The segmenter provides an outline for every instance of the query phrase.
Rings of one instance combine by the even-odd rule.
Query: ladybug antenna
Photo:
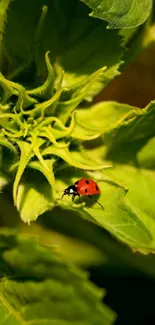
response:
[[[64,198],[65,193],[63,192],[62,196],[56,200],[62,200],[63,196]]]
[[[65,193],[64,191],[60,200],[63,199],[63,198],[65,194]]]
[[[88,196],[88,197],[99,205],[100,205],[100,207],[104,210],[105,210],[103,206],[102,206],[100,202],[99,202],[93,198],[91,197],[93,196]]]

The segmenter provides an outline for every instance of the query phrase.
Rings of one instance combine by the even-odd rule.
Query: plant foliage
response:
[[[154,19],[151,0],[113,0],[109,1],[71,0],[29,0],[25,1],[15,0],[0,0],[0,177],[1,207],[8,201],[11,207],[11,217],[2,212],[2,220],[8,218],[7,225],[12,226],[13,218],[12,213],[14,205],[22,221],[27,224],[42,218],[51,210],[51,216],[58,215],[59,227],[65,228],[61,216],[67,222],[69,215],[78,217],[79,223],[84,221],[85,229],[84,238],[87,242],[88,220],[94,229],[100,229],[102,236],[93,241],[102,251],[106,232],[116,240],[128,246],[131,250],[146,254],[155,252],[155,220],[153,192],[155,185],[155,128],[154,124],[155,114],[155,100],[142,108],[114,101],[103,101],[97,102],[96,97],[119,75],[134,56],[152,43],[154,39]],[[6,230],[0,234],[0,269],[2,277],[0,315],[4,324],[41,324],[43,318],[45,324],[106,324],[111,325],[114,320],[114,315],[101,301],[100,293],[88,280],[85,274],[61,259],[54,250],[41,247],[30,241]],[[87,197],[72,202],[70,197],[61,198],[65,188],[84,177],[94,178],[102,191],[97,199],[104,206],[104,210]],[[133,259],[133,263],[142,269],[143,261]],[[149,274],[150,263],[146,270]]]
[[[32,323],[38,325],[42,323],[47,324],[99,324],[103,323],[108,325],[112,324],[115,316],[107,306],[101,305],[100,300],[104,293],[98,289],[89,282],[85,273],[73,266],[65,263],[61,257],[51,249],[44,248],[38,245],[33,241],[24,237],[18,236],[14,233],[3,230],[0,235],[0,245],[1,249],[0,260],[0,273],[3,278],[0,284],[0,311],[1,323],[14,325],[19,324],[24,325]]]

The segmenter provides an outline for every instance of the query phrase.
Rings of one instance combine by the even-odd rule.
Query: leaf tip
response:
[[[42,7],[42,11],[45,13],[47,13],[48,9],[48,7],[49,6],[45,5]]]

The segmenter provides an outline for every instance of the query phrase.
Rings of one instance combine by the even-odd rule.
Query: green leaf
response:
[[[29,225],[31,221],[36,220],[38,216],[42,214],[46,211],[52,209],[55,205],[54,199],[55,195],[55,181],[53,171],[53,165],[56,159],[43,160],[43,164],[41,161],[33,161],[28,164],[28,167],[32,168],[39,171],[41,173],[33,173],[32,171],[26,174],[28,176],[25,178],[23,178],[18,187],[17,202],[17,208],[20,213],[20,216],[23,221],[28,223]],[[47,180],[42,176],[44,175]]]
[[[7,19],[7,12],[9,5],[12,0],[1,0],[0,3],[0,71],[4,70],[5,61],[4,58],[3,41],[3,38],[5,30],[5,26]]]
[[[129,143],[136,141],[140,141],[149,137],[153,136],[155,131],[154,119],[155,117],[155,101],[152,101],[151,103],[147,105],[144,109],[138,109],[131,106],[129,106],[129,108],[131,107],[131,116],[129,115],[126,120],[122,120],[120,124],[119,122],[112,130],[108,129],[104,136],[104,140],[111,150],[115,150],[113,149],[117,146],[118,147],[121,145]],[[116,103],[118,110],[119,110],[123,109],[124,105],[125,104],[120,104]]]
[[[126,216],[124,219],[124,225],[120,222],[121,229],[124,233],[124,237],[123,241],[129,245],[133,249],[141,252],[147,254],[151,252],[155,253],[155,230],[154,201],[153,197],[155,174],[155,138],[147,139],[149,138],[139,139],[139,134],[138,125],[141,127],[142,124],[137,124],[137,129],[132,131],[138,136],[138,140],[127,142],[126,138],[122,146],[114,148],[107,153],[107,147],[102,146],[94,149],[88,150],[88,154],[93,156],[95,155],[97,160],[101,161],[107,157],[114,164],[114,168],[105,171],[103,172],[116,182],[125,184],[123,186],[129,189],[123,201],[123,205],[119,213],[119,219],[120,221],[124,214],[124,207],[125,205]],[[144,128],[149,125],[148,116],[146,113],[146,119],[146,126],[143,118],[142,121]],[[129,236],[131,224],[133,225],[132,242]],[[119,237],[114,228],[113,234]],[[150,122],[152,123],[152,118],[150,118]],[[141,236],[138,235],[141,231]],[[104,205],[103,201],[100,202]]]
[[[47,78],[43,84],[43,85],[40,86],[34,89],[29,90],[26,92],[30,95],[46,99],[50,99],[52,97],[53,93],[54,84],[55,78],[55,74],[49,58],[49,52],[46,52],[45,56],[45,60],[48,72],[48,74]]]
[[[0,84],[3,90],[3,95],[1,100],[3,104],[7,104],[12,95],[18,96],[18,98],[17,102],[15,106],[17,111],[19,111],[23,102],[24,106],[24,107],[28,107],[36,103],[36,100],[32,97],[31,97],[27,94],[26,90],[21,84],[13,82],[8,79],[6,79],[0,72]]]
[[[39,171],[45,176],[48,182],[44,179],[42,175],[34,174],[34,176],[32,172],[28,174],[27,179],[23,178],[19,184],[19,177],[18,180],[18,189],[16,202],[17,208],[20,213],[21,219],[25,222],[29,223],[32,221],[36,220],[38,216],[42,214],[46,211],[52,209],[56,205],[55,198],[55,180],[54,175],[52,169],[52,165],[55,161],[55,159],[44,160],[39,152],[39,156],[33,147],[33,151],[30,151],[30,157],[32,157],[34,151],[38,157],[39,161],[28,162],[29,156],[28,152],[23,151],[27,147],[28,151],[31,147],[31,145],[25,147],[25,143],[19,146],[22,147],[23,157],[26,165],[29,167]],[[96,160],[91,159],[87,156],[85,152],[69,151],[67,147],[65,148],[58,148],[53,145],[43,150],[42,155],[45,156],[50,154],[60,157],[68,163],[79,168],[84,169],[94,170],[107,168],[112,166],[107,164],[97,164]],[[21,164],[22,166],[23,161],[21,159]],[[16,182],[14,186],[17,188]],[[61,167],[63,170],[63,163]],[[23,173],[23,167],[22,170]]]
[[[69,87],[74,84],[83,80],[94,72],[107,65],[107,70],[102,78],[94,83],[89,94],[89,100],[103,88],[117,75],[123,51],[120,44],[120,37],[115,31],[106,29],[106,24],[102,21],[88,17],[89,9],[77,0],[73,0],[72,3],[68,0],[57,0],[57,7],[53,1],[47,0],[46,4],[48,11],[42,25],[38,29],[39,35],[35,43],[36,27],[39,22],[39,18],[41,15],[43,3],[42,0],[27,1],[22,4],[20,0],[12,1],[8,15],[8,21],[5,32],[5,37],[4,42],[5,50],[12,64],[11,66],[14,70],[19,69],[19,62],[23,67],[28,58],[32,56],[31,53],[35,45],[35,61],[36,71],[35,80],[45,80],[47,73],[44,58],[45,52],[50,51],[52,64],[58,76],[62,68],[65,72],[64,79],[64,86]],[[30,76],[32,79],[32,71]],[[29,19],[29,24],[26,23]]]
[[[16,205],[16,199],[18,187],[20,180],[25,169],[29,161],[33,156],[34,155],[33,150],[33,145],[25,142],[23,141],[18,141],[18,145],[21,151],[21,155],[20,157],[18,169],[16,175],[14,182],[13,189],[13,197],[15,205]]]
[[[34,137],[31,143],[25,141],[17,140],[16,142],[19,147],[21,153],[20,156],[18,167],[14,182],[13,187],[13,197],[15,205],[16,205],[16,199],[18,187],[20,180],[24,172],[24,171],[32,157],[37,153],[38,156],[39,154],[39,148],[44,142],[44,140],[42,139],[37,139],[37,137]],[[46,168],[47,170],[47,166],[43,166]],[[41,159],[43,162],[42,156]],[[39,157],[40,159],[40,156]],[[44,162],[43,163],[44,165]]]
[[[104,67],[96,71],[88,77],[83,80],[83,81],[79,83],[74,85],[74,86],[67,89],[67,94],[64,92],[63,96],[67,95],[72,98],[71,99],[63,101],[59,101],[56,107],[56,113],[64,123],[66,123],[71,114],[77,106],[81,103],[83,99],[88,99],[93,90],[92,89],[94,86],[94,84],[103,78],[106,67]]]
[[[134,235],[135,239],[135,243],[133,246],[135,249],[146,253],[153,252],[155,253],[155,204],[154,199],[152,194],[154,190],[155,182],[155,171],[143,168],[138,168],[127,165],[116,165],[113,171],[110,172],[111,177],[114,175],[119,179],[123,180],[128,187],[129,191],[126,196],[125,203],[128,208],[131,212],[131,213],[136,215],[139,221],[145,228],[147,233],[150,240],[146,241],[144,236],[142,242],[138,241],[138,238],[136,234],[136,226],[135,229],[135,233]],[[142,226],[141,228],[139,224],[139,230],[142,230]],[[128,217],[130,221],[130,213]],[[125,227],[128,227],[127,223]]]
[[[20,216],[23,221],[29,224],[30,224],[31,221],[35,221],[39,215],[43,214],[46,211],[52,209],[55,205],[53,199],[53,188],[47,181],[41,173],[34,173],[32,171],[28,173],[26,178],[23,178],[18,187],[18,192],[16,201],[18,211],[20,212]],[[29,165],[36,169],[36,165],[39,165],[38,161],[37,163],[32,163]],[[51,176],[52,174],[52,167],[51,169]],[[40,170],[43,172],[43,169]]]
[[[16,156],[17,156],[17,151],[14,145],[12,145],[12,143],[7,140],[8,139],[3,136],[1,136],[0,139],[0,144],[1,146],[5,146],[7,148]]]
[[[16,199],[18,187],[20,180],[24,171],[30,160],[34,155],[35,154],[34,149],[40,147],[44,142],[44,140],[38,139],[40,140],[35,139],[32,143],[27,143],[29,142],[17,140],[16,142],[20,149],[21,153],[18,167],[14,182],[13,187],[13,197],[15,205],[16,205]],[[37,142],[38,140],[38,144]]]
[[[108,27],[111,28],[131,28],[135,27],[144,23],[150,14],[151,13],[152,5],[152,0],[110,0],[112,1],[106,0],[80,0],[86,4],[93,10],[90,16],[101,19],[105,20],[109,23]]]
[[[53,193],[54,192],[55,180],[53,170],[53,164],[55,163],[56,159],[52,158],[53,159],[48,159],[44,160],[41,155],[41,160],[39,161],[34,161],[29,163],[29,167],[39,171],[44,175],[53,189]]]
[[[79,109],[75,111],[75,126],[71,135],[71,136],[75,138],[84,140],[96,138],[103,134],[109,134],[114,133],[116,129],[127,123],[128,120],[132,119],[138,115],[138,116],[142,114],[141,109],[135,108],[125,104],[120,104],[116,102],[101,102],[96,104],[90,108],[84,109],[86,108]]]
[[[63,148],[59,148],[53,145],[52,145],[42,151],[42,155],[45,156],[51,154],[59,157],[69,164],[70,165],[81,169],[92,170],[98,170],[111,167],[112,166],[107,163],[100,165],[93,159],[89,160],[91,159],[85,155],[87,154],[83,151],[71,150],[70,151],[67,147]]]
[[[96,180],[99,186],[101,191],[101,195],[96,199],[104,206],[104,210],[96,203],[88,198],[84,196],[79,202],[79,199],[75,200],[75,203],[72,203],[71,198],[65,196],[62,200],[58,201],[62,208],[71,209],[77,212],[82,217],[88,220],[97,223],[101,227],[109,231],[114,236],[131,247],[134,248],[146,247],[151,245],[152,239],[152,235],[144,220],[139,218],[139,214],[127,204],[126,197],[128,197],[126,189],[122,186],[114,182],[113,179],[122,179],[117,174],[114,167],[114,171],[108,172],[101,172],[101,171],[84,174],[79,172],[75,174],[70,173],[70,177],[62,175],[57,180],[57,185],[58,191],[66,187],[70,184],[74,184],[77,179],[84,177],[88,177]],[[129,185],[124,182],[126,187]],[[112,177],[108,177],[109,174]],[[121,172],[121,166],[120,169]]]
[[[155,170],[155,137],[152,138],[148,140],[147,138],[147,143],[142,143],[141,147],[139,144],[138,152],[136,152],[136,156],[137,164],[139,167],[142,167],[146,169],[151,169]],[[134,149],[133,147],[133,151],[134,153]],[[136,148],[136,145],[135,146]]]
[[[12,175],[9,175],[13,164],[17,163],[18,155],[17,149],[8,139],[2,135],[0,137],[0,169],[2,169],[4,173],[4,170],[7,176],[11,181]]]
[[[0,3],[0,43],[1,43],[3,36],[5,25],[7,18],[7,11],[12,0],[1,0]]]
[[[13,233],[5,231],[0,234],[0,245],[1,249],[0,256],[0,270],[1,274],[4,278],[0,284],[0,303],[1,321],[5,324],[19,325],[33,323],[37,325],[44,324],[84,324],[98,325],[102,323],[109,325],[113,323],[115,315],[108,307],[101,303],[101,298],[104,292],[96,288],[88,279],[87,275],[79,269],[69,264],[65,263],[59,255],[52,248],[48,249],[35,244],[32,240],[19,236],[15,236]]]
[[[92,244],[81,238],[75,238],[73,232],[71,236],[65,232],[61,233],[61,226],[65,231],[62,220],[64,217],[61,209],[57,209],[50,211],[45,214],[40,218],[39,222],[32,222],[30,227],[27,223],[21,223],[20,234],[25,233],[33,238],[37,238],[37,242],[41,245],[48,247],[56,247],[57,251],[63,258],[68,260],[75,265],[84,268],[101,265],[103,263],[107,263],[107,257],[101,249],[99,249]],[[88,233],[89,232],[87,222],[84,228],[84,219],[79,220],[78,216],[75,221],[72,213],[68,211],[68,213],[65,217],[64,221],[66,226],[68,225],[77,230],[78,226]],[[44,227],[39,223],[42,223],[42,220],[46,221],[49,216],[50,224],[48,227]],[[54,227],[54,231],[52,228],[56,221],[60,222],[60,226],[59,230]],[[68,218],[70,215],[72,222]],[[79,236],[81,231],[78,231]]]

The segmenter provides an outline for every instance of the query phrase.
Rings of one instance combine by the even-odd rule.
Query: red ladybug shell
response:
[[[76,188],[78,194],[87,196],[88,195],[92,195],[99,194],[100,192],[99,185],[98,187],[97,183],[92,180],[87,178],[84,178],[79,180],[74,184]]]

